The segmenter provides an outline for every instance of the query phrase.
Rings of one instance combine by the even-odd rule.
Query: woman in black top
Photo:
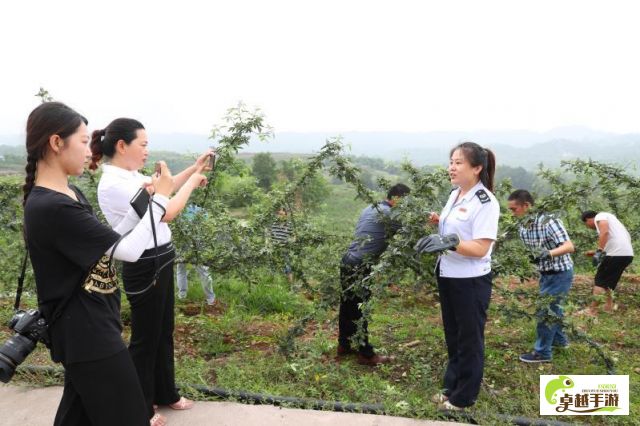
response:
[[[135,261],[141,254],[152,237],[149,211],[140,222],[133,208],[124,221],[123,228],[135,221],[137,225],[120,242],[114,250],[114,245],[120,238],[118,231],[100,223],[86,199],[78,189],[68,184],[68,176],[81,174],[90,155],[87,120],[66,105],[50,101],[34,109],[28,118],[26,144],[27,152],[26,181],[24,187],[24,212],[25,238],[35,276],[40,311],[50,325],[49,331],[51,358],[65,367],[65,382],[63,396],[54,421],[54,425],[148,425],[150,421],[146,411],[143,395],[133,364],[121,335],[120,308],[120,294],[114,268],[109,268],[109,254],[118,260]],[[154,180],[153,220],[157,224],[162,217],[172,186],[171,174],[163,163],[161,175]],[[151,424],[156,426],[165,424],[164,417],[151,418]],[[51,315],[62,305],[60,316],[51,323]]]

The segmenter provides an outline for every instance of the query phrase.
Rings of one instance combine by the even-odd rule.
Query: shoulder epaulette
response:
[[[491,200],[489,196],[485,190],[483,189],[479,189],[475,194],[479,199],[482,204],[485,204],[490,202]]]

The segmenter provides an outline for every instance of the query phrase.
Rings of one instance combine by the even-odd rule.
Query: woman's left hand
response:
[[[212,149],[208,149],[205,153],[198,157],[194,164],[196,167],[196,173],[201,173],[213,170],[210,167],[209,161],[210,157],[215,155],[215,153]]]

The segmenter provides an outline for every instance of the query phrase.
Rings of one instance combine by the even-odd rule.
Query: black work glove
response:
[[[448,234],[446,235],[433,234],[420,238],[414,247],[414,249],[419,253],[426,253],[443,252],[447,250],[456,250],[456,248],[460,242],[460,240],[457,234]]]
[[[594,267],[598,267],[602,262],[603,261],[606,254],[603,250],[597,249],[592,258],[592,264]]]
[[[536,264],[542,261],[551,260],[552,256],[549,250],[545,248],[539,247],[531,251],[530,257],[530,261],[535,264]]]

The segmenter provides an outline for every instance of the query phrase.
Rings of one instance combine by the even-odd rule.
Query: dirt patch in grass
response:
[[[594,276],[590,275],[574,275],[573,287],[591,287],[593,286],[593,282]]]
[[[244,326],[245,334],[253,336],[272,336],[276,334],[276,332],[282,329],[282,325],[267,321],[252,321]]]
[[[640,275],[630,274],[623,274],[622,278],[621,280],[629,283],[636,284],[640,284]]]
[[[186,316],[194,316],[202,314],[206,314],[216,316],[220,316],[224,314],[226,310],[226,305],[217,300],[214,305],[210,305],[201,303],[185,303],[177,305],[177,309]]]
[[[273,343],[269,342],[261,341],[254,341],[250,343],[250,345],[251,349],[256,350],[263,352],[272,352],[274,351],[274,347]]]
[[[329,335],[331,339],[337,340],[338,331],[336,327],[332,327],[331,322],[324,321],[320,323],[312,320],[307,323],[303,334],[298,338],[302,341],[306,342],[314,340],[316,338],[319,331],[323,331]]]
[[[176,324],[174,332],[175,351],[176,355],[193,357],[199,354],[198,343],[196,331],[197,331],[194,327],[183,324]]]

